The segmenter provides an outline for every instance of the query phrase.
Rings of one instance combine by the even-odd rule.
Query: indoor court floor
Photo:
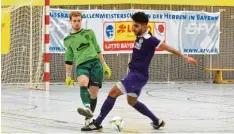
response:
[[[122,96],[118,98],[113,109],[109,114],[102,124],[104,128],[102,133],[115,133],[115,131],[112,131],[109,122],[112,117],[117,116],[123,117],[125,124],[125,128],[121,133],[189,133],[193,132],[200,133],[234,133],[234,84],[219,84],[203,83],[199,82],[195,83],[182,83],[167,84],[147,84],[144,88],[139,99],[139,100],[147,105],[157,116],[166,121],[166,127],[159,130],[154,130],[150,125],[150,120],[136,111],[127,104],[126,96]],[[80,130],[84,123],[84,118],[78,114],[76,110],[78,106],[82,106],[78,86],[66,88],[64,85],[50,85],[50,91],[48,91],[21,89],[8,89],[2,88],[1,101],[2,105],[1,110],[2,133],[85,133],[80,131]],[[94,114],[94,118],[99,114],[100,108],[106,98],[109,91],[114,83],[106,83],[101,90],[100,88],[97,107]],[[102,132],[92,132],[95,133],[100,133]]]

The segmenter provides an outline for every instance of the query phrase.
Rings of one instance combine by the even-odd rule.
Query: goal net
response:
[[[1,55],[1,76],[2,88],[12,87],[15,88],[38,88],[43,89],[43,74],[44,70],[43,66],[43,55],[42,51],[43,47],[42,37],[43,21],[42,17],[43,13],[43,7],[30,6],[30,3],[14,6],[1,6],[2,12],[2,18],[9,16],[9,21],[2,22],[2,27],[3,29],[10,25],[9,28],[4,30],[10,30],[10,40],[8,44],[6,43],[8,39],[2,39],[2,45],[7,46],[9,45],[9,49],[8,53]]]

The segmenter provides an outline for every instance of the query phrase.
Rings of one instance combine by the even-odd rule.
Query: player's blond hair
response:
[[[82,19],[82,13],[78,11],[72,11],[69,16],[69,17],[71,21],[72,17],[76,17],[81,16]]]

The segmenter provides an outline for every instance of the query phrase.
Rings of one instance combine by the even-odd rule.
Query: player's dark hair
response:
[[[149,19],[147,15],[143,12],[137,12],[135,13],[131,16],[132,20],[138,23],[141,23],[148,24]]]

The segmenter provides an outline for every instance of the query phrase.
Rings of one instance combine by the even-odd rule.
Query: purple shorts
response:
[[[125,78],[121,80],[122,81],[117,84],[117,85],[121,90],[124,93],[133,97],[139,97],[140,94],[142,89],[146,84],[148,80],[148,77],[146,77],[140,73],[138,72],[130,72]]]

